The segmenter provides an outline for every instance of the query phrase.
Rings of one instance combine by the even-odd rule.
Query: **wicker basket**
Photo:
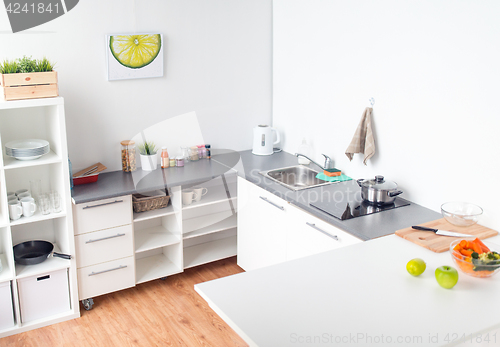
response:
[[[133,211],[137,213],[140,212],[150,211],[167,207],[169,202],[169,195],[152,196],[148,196],[140,194],[132,194]]]

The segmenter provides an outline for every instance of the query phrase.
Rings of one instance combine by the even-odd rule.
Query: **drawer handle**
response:
[[[318,227],[313,223],[306,222],[307,225],[313,228],[334,239],[337,241],[338,241],[338,237],[327,232]]]
[[[100,241],[109,239],[119,237],[124,236],[127,234],[122,234],[118,233],[118,234],[111,236],[101,238],[92,240],[92,239],[89,240],[85,242],[86,244]]]
[[[266,197],[260,196],[261,199],[280,209],[283,210],[284,210],[284,207],[282,206],[280,206],[273,202],[268,200]]]
[[[97,272],[93,272],[88,275],[88,276],[92,276],[108,272],[117,270],[122,269],[128,267],[125,265],[126,266],[121,265],[118,267],[110,269]]]
[[[97,207],[104,206],[112,204],[119,203],[123,202],[123,200],[115,200],[115,201],[99,204],[96,205],[86,206],[81,209],[85,209],[94,208]]]

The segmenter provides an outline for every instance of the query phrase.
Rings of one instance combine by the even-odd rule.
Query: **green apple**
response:
[[[459,277],[458,271],[454,268],[450,266],[444,265],[446,266],[441,266],[435,269],[435,277],[439,285],[444,288],[449,289],[453,288],[455,286],[458,281]]]
[[[418,276],[422,274],[425,270],[426,268],[426,264],[423,260],[419,258],[416,258],[411,260],[407,263],[406,268],[409,273],[414,276]]]

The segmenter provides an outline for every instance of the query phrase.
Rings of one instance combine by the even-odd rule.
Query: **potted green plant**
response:
[[[0,75],[1,99],[6,100],[12,100],[51,97],[58,96],[57,73],[53,70],[54,64],[44,57],[43,59],[37,60],[24,56],[25,57],[12,60],[5,60],[0,63]]]
[[[156,169],[158,160],[157,159],[157,150],[156,145],[152,142],[145,141],[145,142],[137,147],[140,153],[141,162],[142,170],[147,171],[152,171]]]

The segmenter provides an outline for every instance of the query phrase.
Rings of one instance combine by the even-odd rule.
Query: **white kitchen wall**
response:
[[[196,112],[204,140],[215,148],[239,150],[252,148],[252,127],[258,124],[271,122],[271,98],[272,0],[105,0],[84,0],[65,15],[45,24],[23,32],[12,34],[5,9],[0,8],[0,60],[28,56],[35,58],[47,57],[55,62],[59,78],[59,92],[65,99],[69,154],[75,171],[99,161],[106,165],[109,170],[121,170],[120,141],[129,139],[143,129],[170,118],[190,112]],[[165,54],[164,77],[110,82],[106,80],[105,51],[105,34],[158,32],[163,34]],[[171,129],[164,134],[167,138],[176,129]],[[171,154],[179,149],[169,148]]]
[[[500,92],[500,25],[498,21],[500,1],[482,1],[428,0],[424,1],[392,0],[377,1],[311,0],[273,0],[273,125],[282,132],[284,150],[295,153],[304,137],[312,144],[315,159],[321,160],[320,152],[332,156],[337,167],[353,178],[370,178],[379,173],[396,182],[404,191],[404,197],[439,212],[442,202],[455,200],[473,202],[483,207],[485,212],[481,224],[500,230],[500,206],[498,178],[500,139],[500,110],[498,103]],[[344,154],[371,96],[375,99],[373,120],[377,152],[365,167],[358,153],[351,163]]]

